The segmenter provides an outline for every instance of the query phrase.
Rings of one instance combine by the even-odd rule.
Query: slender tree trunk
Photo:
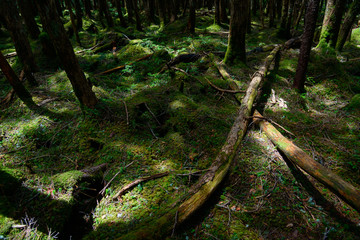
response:
[[[195,23],[196,19],[194,18],[196,18],[195,7],[195,0],[189,0],[189,15],[187,29],[190,33],[194,34],[195,32]]]
[[[110,27],[110,28],[114,26],[113,20],[110,14],[108,5],[106,0],[99,0],[99,10],[100,14],[104,14],[108,27]]]
[[[125,0],[127,12],[128,14],[128,21],[129,23],[133,23],[134,22],[133,20],[134,16],[134,12],[132,4],[132,0]]]
[[[220,0],[220,5],[219,3],[220,9],[220,21],[224,23],[228,23],[229,21],[228,22],[227,9],[226,11],[227,5],[227,1],[225,0]]]
[[[231,10],[230,27],[227,50],[225,55],[224,62],[227,64],[232,64],[238,61],[246,63],[245,40],[246,31],[248,20],[247,16],[249,7],[249,0],[231,0],[231,4],[230,9]]]
[[[340,27],[342,21],[342,17],[344,13],[346,4],[346,1],[337,0],[335,12],[335,19],[334,24],[332,29],[330,38],[330,42],[329,42],[331,47],[335,48],[336,46],[337,41],[339,33]]]
[[[71,1],[69,0],[65,0],[66,8],[68,9],[70,16],[70,18],[72,25],[73,30],[75,35],[76,41],[81,47],[81,42],[79,36],[76,21],[75,23],[75,18],[74,14],[72,10]]]
[[[92,9],[90,0],[84,0],[85,15],[89,18],[93,18],[92,17],[91,9]]]
[[[26,32],[22,25],[20,17],[17,11],[16,1],[10,0],[2,0],[0,4],[0,14],[5,19],[6,26],[9,31],[15,46],[16,51],[19,58],[21,62],[24,66],[25,75],[30,84],[34,85],[34,86],[38,85],[35,79],[31,73],[39,70],[35,62],[35,59],[33,55],[29,41],[27,37]]]
[[[285,29],[286,27],[287,20],[288,16],[289,2],[289,0],[283,0],[282,3],[282,8],[281,21],[280,28]]]
[[[258,8],[259,4],[259,0],[252,0],[252,6],[251,4],[252,11],[252,15],[255,16],[257,15]]]
[[[80,0],[75,0],[75,8],[77,24],[77,29],[79,30],[83,28],[83,22],[82,17],[83,19],[83,14],[80,2]]]
[[[220,0],[214,0],[215,6],[215,24],[219,25],[221,24],[220,17]]]
[[[66,34],[66,32],[57,12],[55,6],[55,0],[37,0],[36,3],[39,13],[44,20],[44,28],[47,32],[56,50],[57,54],[68,77],[73,87],[75,95],[79,100],[81,105],[83,105],[89,108],[94,108],[98,101],[92,89],[90,82],[86,78],[80,66],[73,50],[73,48]]]
[[[307,9],[305,19],[305,23],[304,32],[302,36],[302,41],[300,49],[300,53],[298,61],[298,64],[294,80],[293,86],[297,91],[301,92],[305,92],[304,85],[306,77],[306,73],[312,45],[313,41],[313,38],[315,30],[320,0],[309,0],[308,8]]]
[[[18,5],[22,16],[25,22],[26,26],[31,38],[33,39],[37,39],[40,33],[40,31],[36,23],[35,18],[34,20],[35,15],[33,11],[32,5],[32,1],[28,0],[18,0]]]
[[[132,2],[135,15],[136,23],[136,28],[138,31],[142,31],[141,20],[139,15],[139,11],[138,7],[137,0],[133,0],[133,2]]]
[[[145,11],[149,22],[154,23],[155,21],[155,11],[153,11],[157,8],[155,8],[155,4],[154,0],[147,0],[146,3]]]
[[[63,7],[62,6],[61,1],[55,1],[56,5],[56,8],[58,13],[60,17],[63,17],[63,12],[62,11]]]
[[[115,0],[115,3],[119,17],[121,26],[125,28],[126,26],[127,28],[127,23],[123,15],[122,10],[122,6],[120,0]]]
[[[293,26],[297,29],[298,29],[299,24],[304,12],[305,7],[307,3],[307,0],[302,0],[302,3],[298,14]]]
[[[336,49],[340,51],[342,50],[348,36],[352,29],[352,27],[356,19],[356,17],[360,12],[360,0],[353,0],[355,1],[351,4],[349,9],[345,15],[344,21],[343,24],[340,29],[338,38],[336,46]]]
[[[274,26],[274,0],[269,0],[268,3],[269,20],[269,28],[275,27]]]
[[[1,51],[0,52],[0,67],[2,71],[18,96],[25,104],[28,107],[33,110],[37,109],[38,107],[32,99],[31,95],[28,91],[23,85],[5,58]]]
[[[164,4],[166,0],[158,0],[158,12],[160,24],[160,30],[163,30],[165,26],[165,4]]]

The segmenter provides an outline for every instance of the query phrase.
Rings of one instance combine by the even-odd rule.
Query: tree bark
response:
[[[72,26],[75,36],[77,42],[81,47],[81,42],[78,34],[78,30],[77,25],[75,21],[75,17],[73,12],[72,10],[71,1],[69,0],[65,0],[65,4],[67,9],[68,9],[70,16],[70,18]]]
[[[293,163],[297,165],[317,180],[321,182],[347,203],[360,213],[360,191],[351,184],[345,181],[340,177],[334,173],[317,162],[313,159],[301,149],[295,145],[289,140],[282,135],[276,128],[269,123],[265,121],[254,118],[254,121],[259,123],[261,129],[270,139],[289,159]],[[254,117],[262,117],[260,113],[255,112]]]
[[[18,3],[19,9],[24,20],[28,31],[32,39],[37,39],[40,33],[40,31],[34,18],[35,16],[32,6],[32,1],[28,0],[18,0]]]
[[[83,105],[89,108],[94,108],[98,101],[93,91],[92,90],[91,85],[85,77],[84,73],[80,67],[80,66],[73,50],[73,48],[66,34],[64,27],[56,10],[54,0],[37,0],[36,5],[39,11],[39,13],[44,20],[44,28],[48,34],[51,40],[64,69],[73,87],[76,96],[79,100],[81,105]]]
[[[17,10],[16,2],[12,0],[2,0],[0,4],[0,15],[5,19],[6,26],[9,31],[15,46],[16,51],[18,56],[24,67],[25,74],[28,81],[34,86],[38,85],[35,79],[32,74],[32,72],[38,72],[38,67],[35,62],[35,59],[32,52],[29,41],[26,34],[25,30],[22,25],[20,17]]]
[[[32,97],[31,95],[23,85],[9,64],[5,58],[1,51],[0,52],[0,67],[2,71],[18,96],[25,104],[28,107],[33,110],[39,109],[38,108],[38,107],[34,101],[33,102]]]
[[[84,0],[84,3],[85,13],[88,18],[92,18],[92,16],[91,9],[92,9],[90,0]]]
[[[83,14],[80,2],[80,0],[75,0],[75,10],[77,23],[77,27],[78,31],[83,28],[83,22],[82,17],[83,19]]]
[[[232,64],[238,61],[246,63],[245,40],[246,31],[248,20],[247,14],[249,13],[249,0],[231,0],[231,11],[230,28],[228,41],[228,45],[224,61],[227,64]]]
[[[220,17],[220,0],[214,0],[215,8],[215,18],[214,20],[215,24],[219,25],[221,24]]]
[[[346,1],[336,0],[328,0],[327,4],[321,32],[320,37],[320,41],[319,46],[322,46],[322,44],[326,43],[330,45],[331,47],[335,47],[341,23],[343,13],[345,9],[345,7]]]
[[[345,15],[344,21],[340,29],[338,39],[336,45],[336,49],[340,51],[342,51],[344,45],[348,36],[352,29],[352,27],[356,19],[356,17],[360,12],[360,0],[353,0],[355,1],[351,4],[349,9]]]
[[[319,2],[321,0],[310,0],[308,5],[307,12],[305,18],[305,23],[304,32],[302,36],[302,41],[300,49],[300,53],[298,61],[298,64],[294,80],[293,86],[297,91],[301,92],[305,92],[304,86],[306,75],[307,68],[311,50],[316,24],[317,14],[318,16]]]
[[[195,4],[195,0],[189,0],[189,16],[188,20],[187,29],[191,34],[194,34],[195,32],[195,23],[196,19]]]
[[[133,0],[132,2],[135,15],[136,23],[136,28],[138,31],[142,31],[141,20],[139,14],[139,10],[137,2],[138,2],[137,0]]]

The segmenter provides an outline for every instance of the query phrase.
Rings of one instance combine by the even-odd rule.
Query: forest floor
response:
[[[83,47],[78,47],[72,38],[75,51],[87,50],[77,54],[81,66],[93,84],[93,89],[100,100],[99,108],[81,110],[64,71],[42,56],[38,42],[32,42],[41,71],[35,75],[41,86],[29,89],[35,101],[54,114],[42,115],[32,112],[18,98],[8,106],[2,106],[0,118],[0,239],[70,239],[115,239],[143,225],[149,225],[170,208],[177,199],[185,195],[189,188],[211,164],[224,142],[236,115],[239,105],[233,95],[216,90],[208,84],[207,79],[220,88],[230,89],[213,64],[213,55],[226,51],[228,27],[212,25],[213,19],[205,14],[198,16],[196,34],[192,35],[182,32],[186,25],[180,20],[168,25],[163,32],[158,32],[158,25],[149,26],[143,33],[130,29],[105,30],[94,21],[84,21],[84,30],[80,32]],[[253,123],[249,129],[226,180],[202,210],[173,234],[173,239],[360,239],[360,215],[321,184],[285,160],[268,138]],[[341,55],[329,49],[313,49],[306,82],[306,93],[300,94],[291,88],[297,65],[298,49],[290,49],[282,52],[279,70],[269,74],[256,107],[268,118],[292,132],[295,136],[284,134],[321,164],[332,170],[360,189],[360,120],[359,101],[352,97],[360,93],[360,28],[353,30],[352,41],[346,45]],[[228,70],[244,89],[269,52],[255,51],[248,56],[247,66],[229,66]],[[251,32],[247,37],[247,51],[286,41],[276,37],[276,29],[263,29],[255,22]],[[165,65],[171,58],[188,53],[203,54],[196,62],[180,63],[176,67],[184,71],[169,70]],[[121,188],[139,178],[165,172],[169,175],[140,183],[118,198],[114,198]],[[0,48],[3,53],[13,52],[14,48],[7,32],[0,32]],[[106,170],[88,179],[81,170],[107,163]],[[95,43],[116,41],[117,50],[114,54],[110,48],[89,50]],[[4,97],[12,89],[0,72],[0,98]],[[22,71],[17,58],[11,58],[11,63],[16,72]],[[121,65],[126,65],[122,70],[107,74],[98,74]],[[136,62],[133,61],[153,53],[151,58]]]

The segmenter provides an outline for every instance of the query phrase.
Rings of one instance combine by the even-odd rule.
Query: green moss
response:
[[[359,110],[360,108],[360,94],[357,94],[352,97],[350,102],[347,107],[348,110]]]
[[[84,173],[80,171],[72,170],[74,171],[70,171],[63,173],[57,174],[52,177],[54,183],[56,187],[70,188],[77,184],[79,180],[83,177]]]

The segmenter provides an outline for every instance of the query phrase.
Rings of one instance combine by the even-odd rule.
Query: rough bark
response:
[[[280,51],[280,46],[277,46],[266,59],[264,63],[259,70],[254,76],[246,92],[245,96],[241,102],[241,106],[239,110],[235,121],[229,133],[226,141],[210,168],[208,172],[201,177],[198,182],[191,187],[188,193],[190,197],[186,200],[177,208],[169,210],[169,212],[158,218],[155,224],[147,225],[118,239],[161,239],[173,229],[191,217],[193,213],[197,211],[209,198],[214,192],[223,180],[228,172],[232,162],[237,152],[241,142],[246,132],[249,120],[248,116],[251,114],[253,103],[257,95],[259,85],[264,81],[264,76],[268,70],[272,61],[273,61],[277,52]],[[178,201],[176,205],[180,204]],[[174,222],[176,223],[174,227]]]
[[[345,9],[345,7],[346,1],[336,0],[328,0],[327,2],[326,9],[320,36],[320,46],[325,43],[328,43],[331,47],[335,47],[341,22],[343,13]]]
[[[64,27],[56,10],[54,0],[37,0],[36,5],[39,11],[39,13],[44,20],[44,24],[43,26],[46,31],[47,32],[65,71],[73,87],[76,96],[79,100],[81,105],[83,105],[89,108],[94,108],[98,101],[92,89],[91,85],[86,78],[80,66],[73,50],[73,48],[66,34]]]
[[[32,6],[32,1],[28,0],[18,0],[18,3],[19,9],[23,18],[25,22],[26,27],[32,39],[37,39],[40,33],[40,31],[34,18],[35,16]]]
[[[319,0],[310,0],[308,5],[307,12],[305,18],[305,23],[304,32],[302,36],[302,40],[296,73],[295,75],[293,87],[300,92],[305,92],[304,85],[306,76],[306,72],[310,55],[316,25],[316,21],[318,13],[319,4]]]
[[[270,139],[289,159],[293,163],[297,165],[317,180],[324,184],[327,187],[356,210],[356,211],[360,212],[360,191],[351,184],[347,182],[330,170],[326,168],[312,158],[301,149],[295,145],[289,140],[282,135],[274,126],[267,122],[262,120],[257,120],[255,117],[254,121],[258,122],[262,131],[267,135]],[[258,117],[262,117],[260,113],[255,112],[254,116]]]
[[[360,12],[360,0],[356,0],[351,4],[349,9],[345,15],[344,21],[341,27],[336,45],[336,49],[340,51],[342,50],[348,36],[351,31],[353,25],[356,19],[356,17]]]
[[[16,51],[19,58],[24,67],[25,74],[27,79],[32,85],[36,86],[37,82],[31,73],[39,70],[35,62],[35,59],[32,52],[29,41],[27,37],[26,32],[21,22],[21,20],[17,10],[16,2],[11,0],[3,0],[0,4],[0,15],[5,19],[6,26],[9,31],[15,46]]]
[[[23,85],[9,64],[5,58],[1,51],[0,52],[0,67],[2,71],[18,96],[25,104],[27,106],[31,109],[34,110],[38,108],[38,106],[33,102],[32,97],[31,95]]]
[[[228,45],[224,61],[227,64],[232,64],[238,61],[246,63],[245,40],[246,30],[248,21],[247,19],[247,15],[249,12],[249,0],[231,0],[231,14],[229,36],[228,41]]]

